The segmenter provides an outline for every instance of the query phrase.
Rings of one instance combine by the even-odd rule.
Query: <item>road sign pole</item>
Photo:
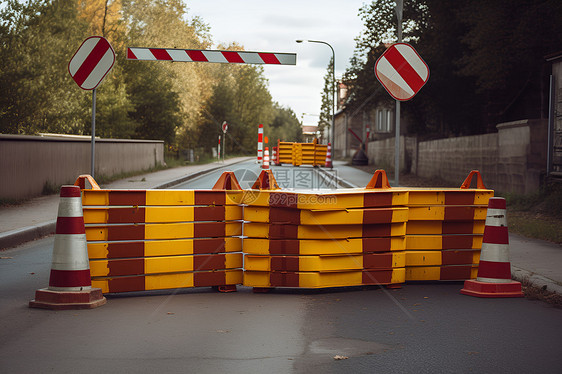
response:
[[[91,176],[95,178],[95,126],[96,104],[96,90],[95,87],[92,91],[92,121],[91,142]]]
[[[395,114],[396,112],[395,141],[395,162],[394,181],[395,187],[399,187],[400,151],[400,101],[396,99],[396,107]],[[402,43],[402,24],[403,4],[403,0],[396,0],[396,8],[395,8],[397,16],[397,31],[398,43]]]
[[[223,133],[223,165],[225,161],[226,145],[226,133],[227,132]]]

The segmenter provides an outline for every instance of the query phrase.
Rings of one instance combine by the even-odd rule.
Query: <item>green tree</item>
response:
[[[296,142],[302,142],[303,137],[302,134],[302,127],[296,115],[292,109],[282,106],[278,103],[273,103],[274,117],[271,123],[264,124],[264,132],[269,138],[270,142],[270,146],[277,146],[277,140]]]

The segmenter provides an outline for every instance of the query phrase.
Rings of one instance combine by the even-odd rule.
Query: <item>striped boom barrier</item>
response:
[[[169,48],[159,48],[127,47],[127,60],[161,61],[188,62],[232,63],[237,64],[296,65],[296,53],[290,53],[261,52],[239,51],[211,50],[178,49]]]
[[[37,290],[34,300],[30,301],[29,306],[38,308],[53,309],[91,309],[107,303],[99,288],[92,288],[91,279],[81,198],[81,192],[79,186],[62,186],[60,193],[60,200],[57,218],[51,270],[48,288]]]

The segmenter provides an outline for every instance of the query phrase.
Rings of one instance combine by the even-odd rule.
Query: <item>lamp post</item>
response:
[[[335,113],[334,109],[335,105],[335,91],[336,87],[335,70],[335,52],[332,46],[328,43],[323,41],[313,40],[296,40],[297,43],[309,42],[310,43],[317,43],[324,44],[330,47],[333,56],[332,75],[333,80],[332,91],[332,114],[331,135],[332,136],[328,135],[328,142],[334,142],[333,147],[335,147]]]

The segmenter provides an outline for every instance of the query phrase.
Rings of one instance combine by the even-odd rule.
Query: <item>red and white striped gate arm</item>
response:
[[[296,65],[296,53],[290,53],[257,52],[237,51],[205,50],[177,49],[153,48],[131,47],[127,47],[127,60],[134,60],[165,61],[188,62],[234,63],[241,64],[260,64],[283,65]]]

